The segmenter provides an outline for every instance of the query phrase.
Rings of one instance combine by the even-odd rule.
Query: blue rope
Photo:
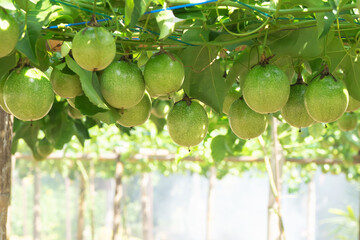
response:
[[[209,3],[216,2],[219,0],[210,0],[206,1],[198,3],[187,4],[175,6],[170,7],[166,8],[157,9],[150,11],[145,12],[144,14],[149,14],[156,13],[168,10],[172,10],[184,8],[189,7],[201,5],[203,5]]]
[[[60,27],[67,27],[81,25],[89,24],[91,22],[89,21],[85,21],[83,22],[73,23],[61,25],[60,23],[60,25],[52,26],[48,27],[48,29],[58,29]],[[108,19],[102,19],[96,21],[98,22],[103,22],[111,20],[111,18],[106,18]]]

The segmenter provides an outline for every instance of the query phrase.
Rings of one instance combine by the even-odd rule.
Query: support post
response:
[[[315,173],[308,184],[308,192],[307,211],[307,240],[315,240],[316,238],[316,190],[315,177]]]
[[[211,240],[211,227],[212,215],[213,197],[213,192],[214,186],[216,179],[216,169],[213,165],[210,170],[209,183],[208,188],[207,205],[207,209],[206,228],[206,240]]]
[[[0,108],[0,239],[7,239],[7,227],[6,229],[8,208],[10,204],[11,194],[11,151],[12,135],[13,117],[5,112]]]
[[[121,216],[121,202],[123,195],[122,174],[123,176],[123,164],[120,159],[120,155],[116,161],[115,182],[114,206],[113,213],[114,211],[113,220],[113,233],[112,240],[120,240],[122,239]]]
[[[33,224],[33,240],[40,240],[41,228],[40,209],[40,191],[41,179],[39,171],[37,166],[37,162],[35,160],[34,165],[34,205]]]
[[[273,179],[269,181],[273,181],[275,189],[270,189],[269,195],[268,210],[268,240],[283,240],[285,236],[284,235],[281,214],[281,202],[282,170],[284,162],[285,161],[283,152],[282,147],[278,139],[277,128],[278,124],[278,120],[274,117],[272,117],[272,131],[271,129],[272,137],[272,154],[270,159],[272,175]],[[277,196],[274,195],[274,190],[277,192]]]
[[[142,240],[153,240],[153,195],[152,182],[151,173],[143,173],[141,177],[141,194],[142,212],[142,216],[143,236]]]
[[[85,202],[85,197],[86,185],[84,176],[81,173],[80,175],[80,187],[79,191],[78,208],[78,212],[77,231],[77,240],[83,240],[83,234],[85,222],[84,221]]]
[[[71,219],[71,212],[72,214],[71,207],[71,192],[70,190],[71,184],[70,180],[67,175],[64,180],[65,180],[65,198],[66,204],[65,202],[66,216],[65,222],[66,228],[66,240],[72,240],[72,236]]]

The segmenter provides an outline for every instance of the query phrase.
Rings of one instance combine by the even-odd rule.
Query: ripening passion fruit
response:
[[[339,118],[337,122],[338,122],[338,127],[343,131],[351,131],[355,129],[357,125],[357,116],[355,113],[351,112],[350,113],[346,112]]]

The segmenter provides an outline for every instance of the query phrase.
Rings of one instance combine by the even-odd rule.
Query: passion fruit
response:
[[[296,84],[291,86],[290,91],[290,95],[288,101],[281,111],[281,114],[285,121],[292,126],[299,128],[304,128],[309,126],[314,123],[314,121],[310,116],[307,111],[305,106],[305,102],[304,98],[307,87],[308,86],[305,83],[301,84]]]
[[[232,85],[224,99],[223,106],[223,113],[227,115],[229,114],[229,111],[232,103],[236,100],[240,98],[242,94],[241,93],[239,85],[236,83]]]
[[[10,112],[5,104],[3,96],[3,90],[5,82],[7,78],[7,76],[3,76],[0,80],[0,106],[5,112],[10,113]]]
[[[285,105],[288,100],[290,92],[290,85],[289,80],[287,76],[281,69],[276,66],[268,64],[263,65],[257,65],[251,69],[245,78],[242,88],[244,98],[247,104],[250,108],[256,112],[263,114],[272,113],[279,111]]]
[[[230,126],[234,134],[240,138],[245,139],[249,139],[257,137],[261,135],[265,130],[267,126],[267,120],[265,115],[256,112],[249,108],[245,101],[241,98],[233,102],[230,108],[228,116]]]
[[[308,112],[311,118],[318,122],[326,123],[333,122],[339,119],[344,113],[347,108],[349,99],[349,95],[344,83],[340,80],[335,80],[332,76],[328,75],[323,77],[319,76],[310,82],[307,89],[305,93],[305,105]]]
[[[182,101],[175,103],[175,104],[170,111],[167,118],[167,125],[170,136],[174,142],[181,146],[189,147],[197,145],[204,139],[207,133],[208,125],[208,117],[206,112],[202,106],[198,102],[189,100],[187,101]]]
[[[173,54],[169,53],[163,53],[152,56],[145,65],[144,77],[146,89],[152,97],[164,96],[169,95],[174,92],[179,90],[183,83],[185,75],[184,67],[179,57]]]
[[[102,27],[86,27],[77,33],[73,39],[72,46],[72,53],[75,60],[83,69],[90,71],[97,71],[105,69],[106,67],[110,65],[114,58],[116,53],[116,46],[115,39],[109,31]]]
[[[348,106],[346,110],[346,112],[353,112],[360,108],[360,101],[359,101],[355,99],[349,95],[349,102]]]
[[[141,125],[146,122],[149,118],[151,114],[151,101],[150,97],[146,92],[143,97],[139,103],[132,107],[127,109],[123,109],[119,110],[120,117],[118,121],[117,122],[121,125],[125,127],[133,127]]]
[[[83,91],[81,85],[79,76],[77,75],[68,68],[66,67],[62,70],[60,70],[55,67],[54,67],[50,76],[50,79],[54,92],[61,97],[66,98],[75,98],[75,97],[83,94]]]
[[[338,127],[343,131],[351,131],[355,129],[357,125],[357,116],[355,113],[351,112],[350,113],[346,112],[339,118],[337,122],[338,122]]]
[[[19,35],[19,26],[18,24],[12,16],[4,9],[0,7],[0,40],[1,38],[0,45],[0,58],[9,55],[14,49],[17,43]]]
[[[3,92],[4,96],[4,100],[7,107],[12,114],[19,119],[25,121],[34,121],[43,118],[51,109],[54,99],[54,94],[48,77],[38,69],[34,68],[25,67],[18,72],[18,70],[14,70],[9,76],[5,83]]]
[[[115,62],[105,69],[102,75],[100,83],[100,89],[103,96],[108,103],[115,108],[121,109],[122,108],[130,108],[138,104],[143,97],[145,92],[145,85],[143,77],[140,69],[134,64],[129,62],[123,61],[118,61],[120,62]]]

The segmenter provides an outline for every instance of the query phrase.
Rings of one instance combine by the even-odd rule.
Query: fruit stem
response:
[[[88,25],[94,27],[99,27],[100,26],[97,21],[96,19],[96,15],[94,14],[92,14],[90,22]]]
[[[299,72],[298,74],[296,83],[293,85],[300,85],[298,84],[306,85],[306,84],[303,79],[302,74]]]
[[[260,65],[264,67],[265,65],[269,64],[270,60],[275,56],[274,54],[268,57],[266,57],[265,53],[262,53],[260,62],[256,65]]]
[[[188,96],[185,92],[183,99],[181,100],[186,101],[187,105],[190,106],[192,102],[191,100],[193,99],[189,97]]]

